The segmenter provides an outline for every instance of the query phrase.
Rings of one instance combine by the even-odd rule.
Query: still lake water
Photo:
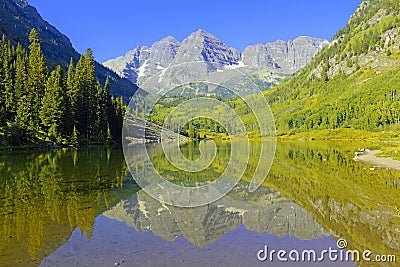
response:
[[[336,242],[340,239],[347,240],[347,250],[371,250],[374,255],[395,255],[400,259],[400,172],[381,169],[370,170],[370,166],[353,160],[354,152],[360,147],[369,147],[366,143],[322,142],[278,142],[274,163],[262,187],[253,193],[249,193],[248,186],[255,168],[258,148],[257,144],[251,144],[251,158],[243,180],[225,197],[213,203],[198,208],[181,208],[165,205],[150,197],[137,186],[127,169],[122,151],[118,148],[101,148],[67,149],[52,151],[26,151],[0,152],[0,266],[245,266],[399,266],[395,263],[329,261],[327,256],[324,262],[279,262],[276,258],[262,262],[257,259],[257,252],[267,245],[269,250],[315,250],[318,257],[322,250],[337,249]],[[182,175],[169,165],[158,144],[150,145],[152,162],[161,173],[176,184],[207,183],[218,177],[225,167],[230,155],[229,144],[219,144],[217,158],[208,169],[196,175]],[[199,152],[195,144],[188,144],[182,147],[183,154],[189,159],[197,159]],[[135,171],[146,172],[146,165],[138,162]]]

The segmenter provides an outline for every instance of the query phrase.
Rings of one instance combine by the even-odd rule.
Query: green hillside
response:
[[[274,113],[278,133],[313,131],[325,129],[352,128],[370,131],[400,130],[400,61],[399,49],[400,41],[400,2],[396,0],[371,0],[363,1],[350,19],[348,25],[336,34],[330,45],[317,54],[311,62],[294,77],[286,82],[264,93]]]
[[[15,45],[20,41],[25,47],[29,47],[29,33],[32,28],[36,28],[41,41],[42,50],[46,58],[46,64],[52,71],[58,65],[67,70],[71,57],[76,65],[79,60],[81,55],[74,49],[68,37],[63,34],[53,26],[43,19],[34,7],[29,5],[24,1],[19,1],[18,4],[13,0],[0,0],[0,38],[4,33],[10,41]],[[103,86],[108,76],[110,82],[111,91],[114,96],[123,96],[126,101],[137,90],[137,86],[125,79],[120,78],[116,73],[100,64],[96,62],[96,75]]]

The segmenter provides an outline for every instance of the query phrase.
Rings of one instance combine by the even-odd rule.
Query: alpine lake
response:
[[[0,155],[0,266],[364,266],[399,266],[394,262],[380,262],[363,259],[363,250],[371,251],[370,259],[375,259],[375,255],[395,255],[400,262],[400,172],[381,168],[372,168],[368,164],[352,160],[358,148],[372,146],[361,142],[305,141],[279,141],[276,145],[275,157],[269,173],[261,187],[254,192],[249,192],[249,184],[258,162],[260,142],[250,142],[250,159],[242,180],[224,197],[210,204],[193,208],[181,208],[164,204],[146,194],[135,182],[132,176],[135,172],[146,173],[148,163],[138,161],[132,174],[127,169],[122,148],[109,147],[72,148],[48,151],[3,151]],[[184,174],[169,164],[160,144],[148,144],[152,163],[162,175],[177,184],[195,184],[212,182],[224,171],[230,156],[230,142],[217,143],[218,151],[215,159],[209,167],[200,173]],[[182,153],[191,161],[199,157],[198,143],[188,143],[181,146]],[[300,259],[304,250],[315,250],[316,258],[309,261]],[[324,250],[338,250],[337,259],[320,258]],[[360,259],[345,259],[346,251],[360,251]],[[277,253],[270,255],[271,250],[285,250],[287,261],[279,260]],[[293,250],[300,252],[297,260],[290,259],[289,254]],[[344,249],[339,249],[337,245],[338,240],[345,242]],[[146,151],[137,150],[138,158]],[[260,260],[259,256],[266,257],[264,262]]]

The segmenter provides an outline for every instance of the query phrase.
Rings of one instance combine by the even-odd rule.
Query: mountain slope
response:
[[[279,83],[281,79],[296,72],[311,60],[313,56],[329,43],[325,40],[304,36],[288,42],[280,41],[263,45],[259,44],[247,47],[242,54],[235,49],[229,47],[212,34],[201,29],[191,34],[180,43],[174,38],[170,36],[165,38],[149,47],[138,47],[124,55],[107,61],[103,64],[131,81],[142,85],[148,78],[158,74],[160,80],[168,84],[178,75],[190,75],[184,66],[191,62],[204,62],[196,64],[196,77],[205,77],[211,73],[222,72],[240,68],[240,71],[249,74],[264,90]],[[183,67],[174,67],[173,71],[165,68],[179,65]]]
[[[40,37],[42,50],[47,59],[47,64],[52,70],[56,65],[60,65],[65,69],[67,68],[71,57],[76,64],[80,56],[73,47],[68,37],[61,33],[53,26],[44,20],[33,6],[30,6],[26,0],[0,0],[0,35],[4,34],[15,44],[19,41],[25,46],[29,45],[28,36],[31,28],[36,28]],[[104,84],[106,77],[110,77],[110,84],[113,94],[117,96],[122,96],[126,99],[134,93],[137,87],[127,80],[121,78],[111,70],[106,68],[100,64],[96,63],[96,74],[98,79]]]
[[[325,129],[334,129],[342,127],[362,129],[371,131],[390,130],[398,130],[400,121],[400,98],[398,94],[400,89],[400,34],[400,3],[396,0],[371,0],[363,1],[350,19],[346,27],[339,31],[332,42],[313,58],[313,60],[294,77],[288,81],[264,93],[275,115],[278,132],[297,131],[305,131]]]
[[[286,74],[292,74],[296,72],[306,65],[313,57],[318,52],[322,50],[322,48],[330,43],[326,40],[305,36],[301,36],[293,40],[287,42],[280,40],[268,43],[264,45],[260,44],[253,46],[248,46],[243,53],[243,61],[245,65],[257,67],[262,67],[271,69],[274,71]]]
[[[129,62],[124,70],[124,77],[126,77],[133,82],[139,79],[143,81],[155,74],[163,70],[169,66],[172,62],[177,54],[180,47],[180,43],[172,36],[168,36],[153,44],[151,48],[147,52],[147,59],[143,62],[139,62],[136,65],[135,62]],[[134,66],[132,69],[132,64]]]
[[[113,70],[118,74],[122,76],[125,70],[126,71],[131,70],[136,73],[141,65],[148,59],[149,54],[148,52],[150,48],[147,46],[140,46],[135,48],[135,49],[128,52],[123,56],[120,56],[112,60],[107,61],[103,63],[103,65]],[[130,64],[130,68],[124,68],[128,65],[126,64]]]
[[[187,62],[199,61],[203,61],[207,63],[213,63],[213,65],[207,65],[211,68],[215,67],[222,68],[227,65],[237,65],[241,58],[240,52],[233,48],[230,48],[223,43],[223,42],[213,35],[203,30],[199,29],[199,30],[191,34],[186,38],[184,40],[173,62],[174,65],[181,64]]]

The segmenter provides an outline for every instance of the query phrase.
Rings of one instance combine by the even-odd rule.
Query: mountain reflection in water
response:
[[[368,249],[377,254],[398,254],[400,247],[400,215],[398,211],[400,200],[399,190],[395,185],[400,183],[399,172],[381,169],[371,171],[366,164],[353,161],[354,150],[368,145],[356,143],[285,142],[278,144],[274,163],[264,185],[253,193],[249,193],[248,186],[257,163],[257,144],[251,144],[251,158],[243,180],[225,197],[213,203],[198,208],[181,208],[165,205],[153,199],[139,189],[127,171],[122,151],[118,148],[67,149],[55,151],[24,151],[4,152],[0,156],[0,266],[94,266],[109,266],[115,263],[143,266],[159,266],[171,264],[179,266],[213,265],[268,264],[257,261],[255,254],[267,244],[276,249],[313,248],[320,250],[335,245],[337,239],[343,238],[348,241],[349,249]],[[203,184],[217,178],[229,155],[229,148],[222,145],[214,163],[199,178]],[[167,166],[163,154],[158,152],[157,145],[153,145],[152,163],[176,183],[190,183],[186,176],[174,175],[174,169]],[[181,148],[186,157],[196,157],[196,147],[189,144]],[[376,266],[377,263],[358,262],[358,266]],[[143,171],[147,167],[138,163],[137,172]],[[389,263],[380,266],[397,266]]]

